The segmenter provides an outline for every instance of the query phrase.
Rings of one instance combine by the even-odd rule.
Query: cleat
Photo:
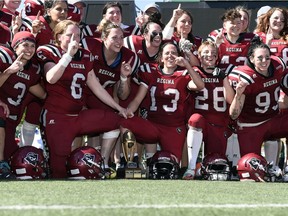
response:
[[[16,179],[16,176],[11,172],[10,167],[6,161],[2,160],[1,162],[0,160],[0,180],[3,180]]]
[[[193,169],[187,169],[185,173],[183,175],[182,179],[187,180],[193,180],[195,177],[195,170]]]
[[[105,178],[108,179],[115,179],[117,177],[117,173],[116,170],[112,169],[114,168],[109,167],[104,169],[105,174]]]

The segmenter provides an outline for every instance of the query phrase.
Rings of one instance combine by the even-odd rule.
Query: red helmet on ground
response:
[[[149,163],[149,178],[152,179],[178,179],[179,175],[179,163],[177,157],[171,153],[166,151],[159,151],[154,154]]]
[[[255,182],[263,181],[267,175],[267,167],[268,165],[266,160],[263,156],[253,153],[249,153],[245,155],[238,161],[237,168],[238,173],[240,180],[241,181],[248,180],[257,181]]]
[[[25,147],[21,147],[11,156],[10,160],[11,172],[16,175],[16,178],[25,180],[26,179],[43,179],[46,177],[45,166],[46,168],[45,160],[42,149],[39,149],[32,146],[23,146]]]
[[[204,179],[206,180],[210,180],[223,181],[230,180],[231,175],[231,171],[228,160],[226,156],[218,153],[209,153],[204,157],[201,168],[201,173]]]
[[[97,179],[104,178],[104,173],[105,173],[103,168],[104,166],[103,159],[101,155],[95,148],[88,146],[82,146],[72,151],[70,155],[67,160],[67,174],[69,179]]]

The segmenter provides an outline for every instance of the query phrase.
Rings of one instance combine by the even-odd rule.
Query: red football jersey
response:
[[[12,19],[12,15],[11,15],[0,10],[0,23],[4,24],[5,26],[10,27],[11,25]]]
[[[11,32],[9,28],[0,22],[0,33],[1,31],[0,38],[0,42],[1,44],[5,44],[11,41]]]
[[[148,90],[147,96],[148,96],[150,103],[148,107],[148,115],[147,119],[157,123],[166,125],[167,126],[177,126],[185,124],[186,114],[186,106],[185,102],[187,101],[189,94],[189,90],[187,89],[187,85],[191,79],[191,78],[187,70],[182,70],[176,71],[171,75],[164,75],[159,67],[155,67],[155,65],[150,65],[150,71],[143,71],[139,72],[139,79],[141,84],[146,86]]]
[[[271,54],[275,55],[276,56],[281,57],[286,65],[288,65],[288,42],[284,40],[280,39],[273,39],[271,43],[270,48]],[[266,34],[262,32],[258,33],[257,33],[264,43],[266,43]]]
[[[136,53],[137,53],[138,56],[140,60],[140,65],[144,65],[146,63],[156,63],[156,60],[158,55],[150,56],[149,55],[146,48],[145,43],[145,39],[141,36],[135,35],[131,35],[129,36],[124,38],[124,46]]]
[[[90,72],[93,68],[93,57],[89,51],[81,48],[74,56],[72,60],[68,65],[65,70],[61,78],[54,84],[46,83],[46,88],[48,95],[46,99],[44,107],[48,110],[56,113],[77,114],[82,110],[84,102],[83,93],[83,89],[86,84],[88,72]],[[42,45],[37,50],[37,56],[39,61],[46,62],[53,62],[57,63],[65,52],[60,48],[53,45]]]
[[[198,67],[193,67],[194,70],[200,75],[202,79],[205,84],[205,88],[199,91],[191,91],[191,97],[193,101],[194,107],[193,112],[203,115],[208,122],[220,125],[227,124],[229,120],[228,105],[224,97],[224,93],[223,80],[208,73],[202,70]]]
[[[24,69],[15,73],[11,74],[1,87],[0,94],[0,99],[7,104],[10,110],[10,115],[17,115],[21,114],[21,106],[25,97],[28,92],[30,87],[36,84],[40,81],[40,66],[36,59],[31,59],[27,65],[25,65]],[[4,71],[15,61],[16,57],[12,51],[6,47],[1,46],[0,51],[0,71]],[[22,116],[17,116],[20,117]]]
[[[246,96],[242,111],[239,117],[239,121],[246,123],[255,123],[262,122],[271,118],[275,116],[279,113],[279,109],[278,102],[280,94],[280,86],[284,90],[282,91],[287,92],[287,74],[286,67],[284,63],[280,58],[275,56],[271,56],[271,62],[273,66],[273,71],[271,71],[271,75],[269,77],[265,77],[246,65],[234,68],[228,76],[234,88],[236,87],[238,80],[238,76],[240,75],[242,81],[246,82],[248,84],[243,94]]]
[[[93,38],[85,38],[80,42],[82,43],[82,47],[90,51],[94,57],[95,58],[94,63],[94,71],[101,84],[104,88],[113,86],[116,82],[120,80],[121,69],[121,65],[123,61],[128,62],[132,56],[133,58],[131,64],[130,64],[132,68],[132,72],[131,75],[135,74],[137,72],[140,62],[138,57],[137,54],[125,47],[122,47],[119,53],[118,58],[112,65],[108,65],[106,61],[105,57],[103,54],[104,44],[101,40]]]
[[[37,46],[39,46],[47,44],[54,44],[55,40],[54,41],[53,31],[50,27],[48,23],[43,16],[40,16],[39,19],[44,25],[44,27],[40,30],[42,31],[38,33],[36,37],[36,42]],[[22,19],[22,26],[20,27],[20,31],[30,31],[31,33],[32,27],[32,22],[35,18],[36,20],[36,16],[28,16]]]
[[[246,63],[248,50],[251,43],[251,41],[255,36],[255,34],[251,33],[241,33],[236,43],[232,43],[225,37],[226,33],[224,33],[224,42],[219,45],[218,52],[219,57],[218,58],[219,63],[219,67],[225,69],[231,64],[235,65],[233,66],[238,66],[243,65]]]
[[[44,15],[45,10],[44,5],[44,0],[25,0],[24,4],[25,8],[25,12],[26,16],[36,16],[40,10],[41,14],[39,15]]]

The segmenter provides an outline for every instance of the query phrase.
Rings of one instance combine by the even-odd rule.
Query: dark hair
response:
[[[249,67],[254,69],[255,68],[253,63],[250,61],[250,57],[253,57],[254,55],[255,50],[259,48],[263,48],[268,50],[270,55],[271,55],[271,52],[269,46],[261,41],[259,38],[254,38],[252,41],[250,46],[248,50],[247,57],[247,64]]]
[[[150,23],[151,24],[155,23],[158,24],[161,28],[163,30],[165,26],[161,21],[161,14],[157,12],[154,13],[150,15],[152,16],[149,16],[148,21],[142,26],[141,30],[141,34],[144,34],[148,32],[149,30]],[[160,14],[160,18],[158,16],[157,18],[157,14]],[[155,16],[152,15],[154,15],[155,13]]]
[[[183,14],[182,12],[182,15],[185,14],[189,16],[191,21],[191,25],[193,25],[194,20],[192,15],[189,11],[185,10],[182,10]],[[194,43],[194,37],[192,31],[193,31],[193,27],[192,27],[190,32],[188,34],[187,38],[190,42]],[[176,26],[174,29],[174,35],[176,31],[176,33],[179,38],[180,34],[178,33],[177,32]]]
[[[159,65],[162,66],[163,66],[161,61],[162,55],[163,57],[163,52],[164,48],[168,45],[174,45],[177,51],[179,57],[180,55],[181,57],[181,53],[179,48],[178,45],[172,42],[167,42],[163,44],[160,48],[157,58],[157,60],[156,60]]]
[[[102,11],[102,15],[105,15],[106,14],[108,9],[112,7],[117,7],[121,10],[120,11],[122,15],[122,5],[118,2],[109,2],[105,4]]]
[[[68,4],[67,0],[45,0],[44,3],[45,12],[44,15],[45,20],[50,24],[51,23],[51,19],[49,15],[47,14],[47,10],[52,8],[56,6],[57,4],[61,2],[65,2],[67,6],[67,10],[68,8]]]
[[[228,21],[232,21],[236,19],[236,18],[240,18],[242,17],[238,10],[237,10],[234,8],[232,9],[227,10],[221,18],[221,19],[223,22]]]

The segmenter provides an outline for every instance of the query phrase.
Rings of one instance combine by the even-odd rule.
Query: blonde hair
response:
[[[64,21],[60,21],[55,27],[53,31],[54,32],[54,36],[56,45],[60,46],[61,43],[58,38],[58,35],[65,33],[69,25],[74,25],[78,27],[79,29],[79,25],[75,22],[70,20],[62,20]]]

